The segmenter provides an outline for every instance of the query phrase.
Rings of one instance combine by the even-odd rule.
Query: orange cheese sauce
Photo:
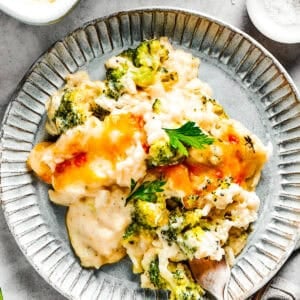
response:
[[[86,153],[86,160],[80,165],[73,163],[67,164],[66,168],[61,172],[56,171],[53,175],[53,185],[56,190],[59,190],[68,185],[73,184],[79,181],[83,182],[87,185],[101,185],[104,178],[95,172],[95,169],[92,164],[99,158],[110,162],[112,168],[115,168],[116,163],[123,160],[126,156],[126,150],[135,143],[134,135],[138,130],[140,133],[140,127],[139,120],[128,114],[122,115],[112,115],[104,120],[104,128],[99,136],[92,135],[91,137],[87,138],[84,144],[81,144],[79,139],[76,145],[71,145],[71,148],[82,151],[79,153]],[[77,153],[73,156],[76,157]]]
[[[37,144],[31,152],[28,159],[27,163],[29,167],[29,168],[33,169],[40,178],[45,182],[49,184],[51,183],[51,170],[50,168],[47,164],[42,161],[42,157],[46,149],[47,149],[53,145],[51,142],[42,142],[38,144]]]
[[[69,185],[73,185],[79,182],[89,185],[101,185],[103,178],[96,171],[93,164],[99,159],[107,161],[113,170],[117,162],[125,159],[129,155],[125,152],[136,143],[136,138],[134,137],[137,132],[142,133],[141,139],[143,139],[143,134],[141,120],[129,114],[121,114],[119,115],[112,115],[106,118],[99,130],[91,127],[91,133],[83,131],[75,131],[71,138],[67,137],[60,142],[59,140],[54,144],[46,144],[50,147],[54,157],[67,157],[62,161],[57,163],[53,172],[49,174],[49,169],[40,176],[44,181],[46,178],[48,183],[52,182],[54,189],[58,191]],[[35,146],[35,150],[41,148],[42,143]],[[42,161],[39,166],[44,168],[44,164]],[[42,173],[35,170],[38,175]]]
[[[205,149],[197,150],[201,157],[208,160],[200,163],[195,160],[188,160],[182,164],[160,168],[160,171],[174,189],[183,191],[185,195],[183,200],[186,208],[201,207],[205,204],[203,200],[203,196],[216,190],[226,180],[240,185],[247,190],[252,191],[255,187],[253,181],[257,173],[259,173],[263,165],[266,161],[267,157],[265,152],[255,150],[255,145],[250,144],[244,137],[239,135],[231,130],[222,135],[222,140],[215,140],[214,145],[206,147]],[[208,158],[212,155],[210,147],[217,146],[222,150],[218,164],[212,164]],[[189,196],[199,196],[197,201],[189,201]]]
[[[110,161],[114,164],[118,161],[122,160],[126,156],[125,152],[134,142],[134,136],[135,132],[140,131],[139,120],[128,114],[122,115],[114,115],[107,117],[104,121],[104,129],[100,137],[93,137],[89,139],[86,145],[86,152],[90,154],[90,158],[102,156],[101,157]]]
[[[165,167],[163,168],[163,172],[166,178],[170,183],[172,188],[183,191],[184,191],[186,195],[193,194],[194,189],[191,182],[188,168],[182,164],[177,164],[179,165]]]
[[[251,189],[248,181],[255,175],[256,171],[261,170],[262,165],[266,162],[267,158],[266,153],[255,149],[255,144],[251,144],[251,142],[247,141],[247,138],[252,139],[249,137],[240,136],[236,133],[232,132],[228,132],[222,137],[222,141],[215,141],[214,144],[216,144],[222,149],[222,154],[220,157],[220,161],[217,165],[207,164],[197,164],[189,165],[189,168],[192,173],[197,176],[206,175],[212,178],[219,179],[223,179],[227,177],[231,177],[233,182],[241,185],[246,189]]]

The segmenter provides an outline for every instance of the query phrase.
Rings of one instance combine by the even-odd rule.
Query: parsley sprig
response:
[[[164,128],[169,137],[171,147],[177,150],[180,155],[188,156],[187,146],[188,147],[190,146],[199,149],[203,149],[207,145],[214,143],[214,139],[205,134],[196,124],[195,122],[189,121],[179,128],[175,129],[170,129]]]
[[[157,198],[157,193],[162,192],[163,192],[163,188],[162,188],[165,184],[166,182],[161,180],[147,181],[143,182],[140,186],[136,187],[137,186],[137,182],[135,182],[132,178],[131,181],[131,192],[127,198],[126,199],[126,205],[129,201],[134,200],[140,200],[150,202],[156,202]]]
[[[0,287],[0,300],[3,300],[2,289]]]

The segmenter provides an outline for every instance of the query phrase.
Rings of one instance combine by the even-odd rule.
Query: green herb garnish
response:
[[[140,200],[150,202],[156,202],[157,198],[157,193],[162,192],[163,192],[162,186],[163,187],[164,186],[166,182],[164,181],[159,180],[151,181],[147,181],[143,182],[140,186],[136,188],[137,183],[132,179],[131,180],[131,191],[130,195],[126,198],[126,205],[129,201],[134,200]]]
[[[207,145],[214,143],[214,139],[203,133],[201,129],[197,126],[195,122],[187,121],[182,127],[175,129],[168,129],[164,128],[164,129],[168,135],[170,140],[170,144],[174,149],[178,150],[179,154],[183,155],[188,156],[187,146],[190,146],[199,149],[203,149]]]
[[[0,287],[0,300],[4,300],[3,299],[2,289]]]
[[[131,194],[134,190],[137,184],[137,183],[132,177],[131,179],[130,190]]]

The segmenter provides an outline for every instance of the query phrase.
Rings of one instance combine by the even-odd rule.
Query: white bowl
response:
[[[247,8],[249,16],[253,23],[260,32],[269,38],[278,42],[285,43],[296,43],[300,42],[300,4],[294,3],[289,2],[284,0],[247,0]]]
[[[56,22],[60,20],[64,16],[76,5],[79,0],[0,0],[0,9],[7,14],[25,23],[36,25],[44,25]]]

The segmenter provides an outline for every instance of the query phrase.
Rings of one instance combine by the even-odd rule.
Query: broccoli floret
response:
[[[145,66],[150,67],[152,67],[152,63],[153,64],[149,41],[143,41],[136,49],[136,51],[134,59],[134,65],[137,67]]]
[[[84,102],[84,91],[80,89],[68,89],[63,92],[61,96],[55,95],[50,101],[48,107],[48,118],[46,126],[47,131],[52,135],[59,135],[65,132],[69,129],[74,127],[78,125],[82,125],[90,114],[88,107]],[[59,105],[55,104],[59,96]]]
[[[134,222],[132,223],[127,227],[123,236],[124,241],[125,240],[128,240],[135,236],[137,234],[138,234],[141,228],[142,227],[138,224]]]
[[[184,223],[185,225],[185,217],[182,211],[178,208],[177,208],[171,212],[169,216],[168,226],[164,227],[161,233],[165,240],[169,242],[170,244],[177,241],[178,234],[185,228]]]
[[[203,299],[204,291],[201,286],[196,283],[193,278],[190,271],[186,265],[182,263],[170,263],[169,268],[172,273],[173,277],[174,287],[171,291],[170,299],[183,300],[198,300]]]
[[[138,68],[134,72],[134,80],[137,86],[146,87],[154,83],[158,69],[164,61],[168,59],[168,50],[161,44],[159,40],[153,40],[145,41],[140,44],[136,49],[135,56],[134,54],[133,60],[134,66]]]
[[[200,241],[205,233],[203,229],[199,226],[197,226],[190,229],[179,235],[178,235],[177,239],[177,243],[180,248],[186,256],[190,259],[192,259],[194,254],[197,250],[197,247],[193,246],[194,245],[194,241]],[[192,243],[189,242],[192,241]]]
[[[128,49],[119,54],[119,56],[126,58],[133,63],[134,60],[136,55],[136,49],[128,48]]]
[[[177,207],[176,209],[170,212],[168,224],[161,232],[164,239],[170,243],[176,242],[180,246],[182,246],[182,241],[180,238],[183,232],[185,232],[190,229],[196,226],[201,226],[204,221],[201,219],[202,213],[201,209],[197,209],[190,211],[184,211]],[[188,251],[182,251],[186,254]],[[194,251],[189,251],[189,254],[193,252]]]
[[[157,238],[155,231],[150,229],[147,229],[143,226],[137,223],[133,219],[133,221],[127,228],[123,236],[122,242],[122,246],[126,249],[129,256],[132,262],[133,273],[140,273],[145,272],[142,265],[142,261],[146,250],[152,247],[152,243],[155,238]]]
[[[137,223],[147,228],[155,228],[159,226],[162,226],[168,222],[168,210],[166,209],[165,202],[164,200],[159,200],[155,203],[141,200],[136,200],[134,206],[135,209],[134,214],[134,218]]]
[[[106,81],[106,95],[116,100],[122,95],[128,85],[127,79],[132,80],[137,87],[146,87],[154,83],[156,78],[156,75],[160,66],[168,57],[168,50],[161,44],[159,40],[151,40],[143,42],[135,49],[129,49],[121,53],[113,59],[107,64]]]
[[[168,55],[169,53],[167,49],[161,44],[159,40],[155,39],[143,42],[137,47],[136,52],[134,59],[134,65],[137,67],[145,66],[157,71],[160,66],[164,61],[168,59]]]
[[[85,119],[85,117],[82,112],[81,112],[75,108],[73,102],[70,100],[64,98],[61,102],[60,106],[56,112],[54,118],[56,123],[59,120],[61,131],[64,132],[68,129],[84,123]]]
[[[202,209],[195,209],[190,211],[182,210],[178,208],[175,210],[171,212],[169,219],[169,226],[176,228],[180,232],[187,229],[187,228],[191,228],[197,225],[201,222],[202,213]]]
[[[149,267],[147,273],[150,281],[154,287],[161,289],[170,290],[170,299],[175,300],[199,300],[203,299],[204,291],[201,286],[196,283],[193,278],[190,271],[186,265],[182,263],[178,263],[168,262],[168,269],[171,274],[171,278],[169,277],[165,279],[161,274],[159,267],[159,260],[158,256],[154,256],[156,257],[150,262]]]
[[[114,69],[112,68],[107,69],[106,74],[106,79],[109,81],[117,81],[121,79],[126,73],[128,70],[128,66],[125,64],[121,64],[120,67]]]
[[[124,90],[124,84],[123,82],[124,76],[128,71],[128,66],[126,63],[122,63],[116,68],[108,68],[106,72],[106,95],[116,100],[120,97]]]
[[[142,224],[137,222],[133,215],[133,219],[132,221],[128,226],[125,231],[122,238],[123,240],[122,244],[126,247],[126,245],[130,244],[132,245],[136,244],[142,239],[150,239],[152,243],[152,241],[155,235],[155,231],[149,227],[145,226]]]
[[[136,85],[143,88],[149,86],[155,82],[156,76],[155,78],[156,72],[154,69],[146,66],[142,66],[133,71],[133,79]]]
[[[167,284],[160,274],[159,265],[159,259],[157,255],[154,260],[151,261],[149,265],[148,274],[150,281],[154,286],[155,287],[161,289],[165,289],[167,286]]]
[[[171,165],[179,163],[179,162],[185,158],[181,155],[177,153],[176,149],[173,149],[168,142],[163,141],[159,140],[152,144],[149,149],[149,157],[147,162],[149,167],[153,167]]]

